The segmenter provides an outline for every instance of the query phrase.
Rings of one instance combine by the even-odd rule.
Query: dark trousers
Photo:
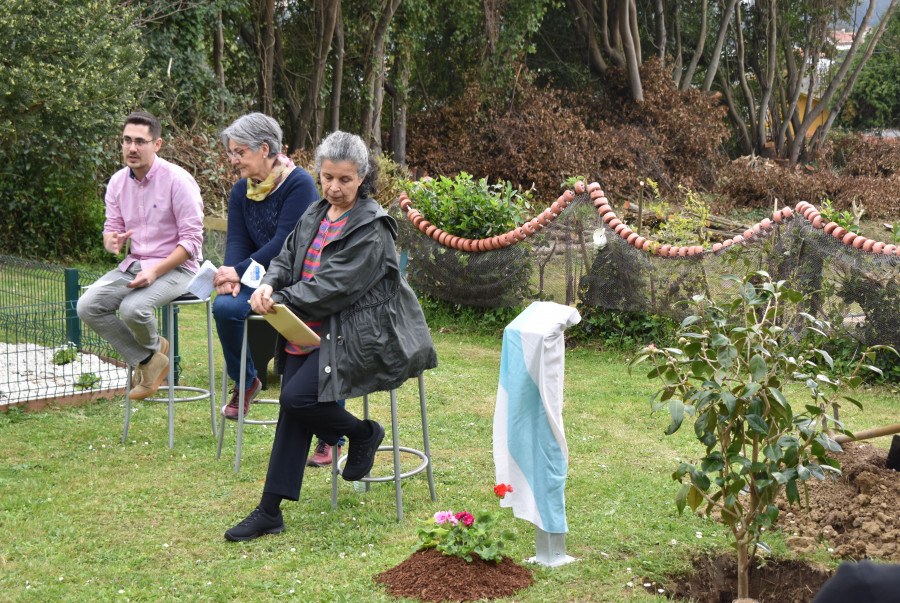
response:
[[[292,500],[298,500],[305,467],[314,434],[333,447],[343,435],[364,439],[370,435],[372,429],[365,423],[333,401],[327,402],[318,402],[318,390],[319,350],[307,355],[287,355],[282,382],[279,417],[270,458],[264,491]]]

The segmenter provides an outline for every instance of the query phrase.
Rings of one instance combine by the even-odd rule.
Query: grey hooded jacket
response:
[[[361,197],[356,202],[341,233],[322,249],[320,269],[310,282],[300,281],[304,258],[330,205],[326,200],[320,200],[309,207],[286,240],[280,253],[273,259],[261,283],[273,286],[272,300],[287,305],[303,320],[322,320],[318,392],[319,402],[352,398],[376,391],[393,389],[420,372],[437,366],[437,355],[418,300],[401,274],[394,242],[397,236],[397,224],[372,198]],[[283,373],[285,340],[279,336],[276,351],[276,370]]]

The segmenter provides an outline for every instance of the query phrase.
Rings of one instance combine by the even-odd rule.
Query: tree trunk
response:
[[[605,60],[599,46],[594,32],[596,25],[592,17],[586,9],[583,3],[578,0],[573,0],[567,4],[573,16],[573,21],[576,23],[588,46],[588,65],[591,72],[598,76],[605,77],[608,69],[608,65]]]
[[[756,144],[757,152],[761,153],[765,147],[767,141],[766,126],[766,113],[769,109],[775,75],[777,59],[776,18],[776,0],[768,0],[765,4],[766,32],[766,44],[767,62],[765,76],[759,83],[761,91],[761,97],[759,103],[757,119]]]
[[[745,47],[743,35],[743,20],[741,14],[741,7],[739,3],[735,10],[735,41],[737,49],[736,65],[738,73],[738,78],[745,102],[748,108],[747,113],[749,121],[748,128],[750,132],[755,132],[756,126],[755,116],[756,110],[756,106],[755,97],[749,85],[745,67]]]
[[[702,91],[707,92],[710,90],[716,74],[721,56],[726,35],[737,0],[728,0],[719,22],[719,29],[715,45],[712,52],[710,63],[707,68],[706,76],[702,85]]]
[[[899,0],[892,0],[883,15],[879,24],[868,36],[863,35],[875,8],[875,0],[870,0],[869,5],[852,43],[834,77],[815,106],[807,111],[790,149],[790,165],[796,164],[806,139],[806,133],[810,127],[830,104],[839,86],[844,83],[844,90],[825,125],[817,129],[813,146],[819,146],[824,143],[825,135],[848,97],[859,73],[871,55],[897,5]],[[844,80],[855,58],[863,38],[867,38],[865,52],[847,82]]]
[[[411,57],[408,48],[405,52],[397,53],[394,58],[394,65],[392,71],[398,78],[397,83],[391,87],[395,91],[392,95],[392,112],[390,146],[393,160],[401,166],[406,166],[405,153],[407,128],[408,94]]]
[[[217,15],[216,29],[214,37],[213,56],[214,69],[220,88],[224,90],[226,86],[223,54],[224,56],[224,40],[222,20],[222,14],[220,9]],[[219,103],[219,113],[224,115],[225,109],[225,102],[224,98],[220,98]]]
[[[299,117],[299,126],[295,140],[294,148],[314,148],[318,142],[310,137],[309,133],[316,131],[313,118],[318,105],[320,95],[324,82],[324,78],[339,8],[341,0],[314,0],[313,7],[315,17],[317,42],[312,59],[311,67]]]
[[[747,127],[746,123],[736,105],[731,91],[731,87],[723,73],[719,71],[718,76],[720,85],[728,108],[729,116],[737,131],[736,140],[741,151],[745,155],[751,154],[753,150],[751,139]]]
[[[632,29],[631,8],[634,4],[634,0],[625,0],[625,6],[619,5],[618,21],[619,25],[619,32],[622,40],[623,50],[626,60],[626,70],[629,86],[633,100],[639,102],[643,101],[642,85],[639,70],[639,44],[635,39]]]
[[[661,59],[665,59],[667,39],[667,32],[665,18],[665,0],[655,0],[654,9],[655,28],[654,35],[655,33],[656,56]]]
[[[273,105],[275,38],[274,0],[261,0],[261,10],[259,27],[263,35],[257,36],[258,44],[257,52],[260,59],[261,74],[260,79],[261,86],[260,97],[262,112],[268,115],[273,115]]]
[[[702,7],[701,14],[701,27],[697,44],[694,50],[689,66],[681,78],[679,88],[686,91],[691,85],[696,68],[703,53],[705,46],[707,22],[707,2],[701,2]]]
[[[375,112],[378,99],[376,92],[376,86],[379,81],[379,73],[383,73],[385,40],[390,23],[402,0],[383,0],[378,19],[367,44],[367,51],[364,55],[365,64],[361,89],[363,93],[360,124],[362,138],[371,144],[374,139],[374,124],[377,117],[380,121],[380,115],[376,116]]]
[[[672,68],[672,78],[675,86],[677,87],[680,81],[683,64],[682,39],[681,32],[681,18],[680,5],[676,0],[675,9],[674,23],[676,46],[676,54]]]
[[[334,64],[332,70],[331,106],[330,117],[330,129],[332,132],[340,129],[340,112],[342,88],[344,53],[344,35],[341,2],[338,2],[337,17],[334,40]]]

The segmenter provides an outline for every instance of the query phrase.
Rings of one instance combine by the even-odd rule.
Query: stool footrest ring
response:
[[[173,402],[177,403],[201,400],[210,398],[210,391],[206,389],[197,387],[177,385],[173,387],[173,392],[196,392],[198,395],[186,397],[175,397]],[[168,403],[168,397],[162,398],[156,397],[159,393],[168,392],[168,386],[160,386],[158,393],[151,397],[146,398],[142,400],[135,400],[134,402],[159,402]]]
[[[427,469],[429,462],[427,455],[422,451],[415,449],[401,446],[397,449],[402,452],[414,455],[423,460],[422,464],[412,470],[400,474],[399,478],[402,480],[415,475]],[[396,476],[392,474],[387,476],[373,477],[363,477],[357,481],[370,483],[387,482],[392,482],[396,481]],[[393,452],[393,446],[382,446],[378,448],[377,452]],[[348,457],[344,454],[338,462],[339,468],[345,463]]]

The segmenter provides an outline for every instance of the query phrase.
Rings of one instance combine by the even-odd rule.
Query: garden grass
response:
[[[431,502],[424,474],[403,481],[404,521],[396,522],[393,484],[373,484],[370,492],[358,492],[342,480],[337,511],[330,506],[330,470],[308,469],[299,501],[283,503],[286,532],[244,543],[225,542],[222,534],[254,508],[261,494],[274,427],[246,426],[241,473],[233,474],[235,425],[228,423],[222,460],[215,460],[216,441],[210,432],[207,401],[179,404],[176,410],[174,449],[167,449],[166,405],[137,402],[126,444],[120,443],[124,408],[122,396],[77,407],[55,407],[42,412],[0,414],[0,594],[3,601],[278,601],[388,601],[392,599],[371,577],[403,561],[415,549],[417,524],[439,510],[494,510],[518,536],[506,554],[520,562],[534,554],[534,527],[500,506],[493,493],[492,420],[500,362],[501,339],[437,329],[434,334],[440,366],[425,375],[437,502]],[[668,422],[666,413],[651,415],[649,400],[656,384],[627,371],[628,352],[567,351],[564,418],[570,457],[566,494],[568,524],[567,553],[579,561],[553,569],[537,567],[534,585],[516,595],[515,601],[662,601],[640,589],[641,579],[660,580],[667,573],[688,570],[692,556],[728,549],[727,533],[714,522],[674,509],[675,482],[670,478],[680,459],[697,459],[701,453],[688,427],[669,437],[662,434]],[[180,330],[185,381],[200,386],[205,376],[205,322],[199,307],[183,308]],[[874,387],[859,394],[865,410],[844,409],[850,429],[859,430],[897,422],[897,393],[888,388]],[[416,385],[411,381],[400,390],[401,444],[421,448]],[[370,405],[373,417],[389,424],[387,394],[375,394]],[[780,534],[768,538],[778,554],[786,554]],[[275,409],[255,405],[252,414],[274,416]],[[386,469],[391,455],[379,455],[376,471]],[[350,400],[347,407],[361,414],[361,400]],[[216,341],[217,372],[221,370],[221,352]],[[871,443],[887,448],[889,437]],[[271,385],[264,397],[278,397]]]

